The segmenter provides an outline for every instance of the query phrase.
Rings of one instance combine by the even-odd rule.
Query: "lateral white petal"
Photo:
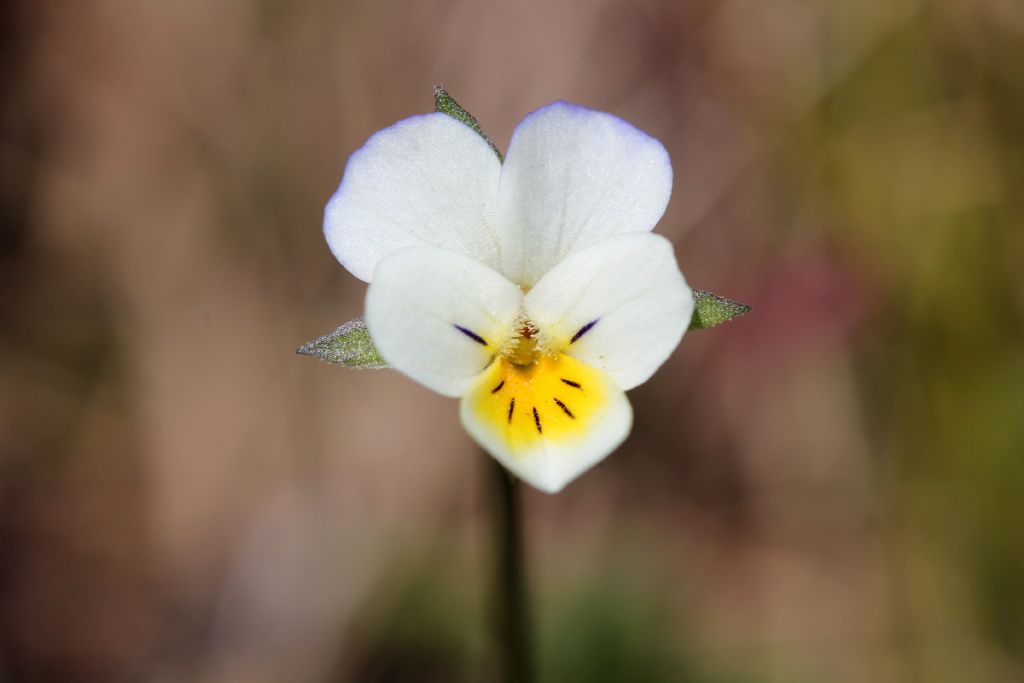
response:
[[[460,396],[487,367],[512,329],[520,310],[522,291],[498,273],[466,256],[451,251],[429,247],[411,247],[383,258],[376,270],[366,297],[366,321],[370,334],[382,357],[393,367],[429,388],[447,396]]]
[[[348,161],[341,184],[325,208],[324,233],[332,253],[354,276],[369,282],[377,263],[390,253],[407,246],[435,246],[463,253],[496,269],[499,265],[498,244],[496,230],[496,203],[501,164],[489,146],[469,127],[445,114],[435,113],[407,118],[373,135]]]
[[[475,441],[512,473],[532,486],[547,493],[555,493],[606,457],[625,440],[632,426],[632,409],[624,392],[604,372],[578,364],[570,370],[581,388],[573,389],[561,384],[561,400],[557,394],[545,396],[546,382],[542,379],[536,389],[529,387],[514,396],[516,403],[503,396],[494,397],[497,374],[492,366],[463,397],[460,407],[460,417],[465,428]],[[507,389],[506,385],[497,390],[498,394]]]
[[[498,227],[502,272],[514,281],[529,288],[570,252],[587,247],[615,233],[650,231],[664,213],[671,192],[672,172],[669,156],[660,142],[613,115],[558,101],[529,114],[515,129],[501,173],[498,206]]]
[[[661,236],[647,233],[614,236],[584,250],[573,253],[543,277],[524,299],[525,312],[552,344],[562,346],[564,352],[607,373],[626,391],[646,381],[669,356],[678,344],[688,326],[694,307],[692,293],[677,265],[671,244]]]

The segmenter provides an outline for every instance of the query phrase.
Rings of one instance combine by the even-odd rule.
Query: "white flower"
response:
[[[396,369],[441,394],[461,398],[461,419],[469,434],[511,472],[541,490],[554,493],[613,451],[629,433],[633,413],[624,392],[646,381],[679,344],[693,313],[693,298],[667,240],[650,232],[665,211],[671,191],[672,171],[667,152],[658,141],[612,115],[558,101],[530,114],[516,127],[503,165],[477,132],[441,112],[411,117],[373,135],[348,161],[341,185],[326,207],[324,232],[332,252],[353,275],[370,283],[366,300],[367,327],[383,358]]]

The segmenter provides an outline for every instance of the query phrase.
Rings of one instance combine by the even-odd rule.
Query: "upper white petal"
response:
[[[502,272],[514,281],[529,288],[570,252],[584,248],[616,233],[650,231],[664,213],[671,192],[672,172],[669,156],[660,142],[613,115],[558,101],[529,114],[515,129],[501,173],[498,206],[498,225]]]
[[[528,316],[548,338],[567,345],[564,351],[576,358],[608,373],[622,389],[628,390],[646,381],[669,356],[678,344],[689,324],[694,305],[692,293],[677,265],[671,244],[661,236],[646,233],[619,235],[572,254],[543,277],[524,299],[524,307]],[[573,343],[569,341],[590,323],[595,323]]]
[[[451,251],[429,247],[412,247],[396,252],[381,261],[368,288],[365,314],[369,332],[381,355],[390,365],[431,389],[448,396],[461,396],[475,378],[486,368],[513,327],[520,310],[522,291],[495,271],[468,257]],[[476,335],[486,343],[475,341],[471,335]]]
[[[340,187],[325,207],[324,236],[336,258],[356,277],[369,282],[377,263],[390,253],[407,246],[436,246],[460,252],[496,269],[500,265],[496,229],[496,203],[501,164],[489,146],[469,127],[446,114],[434,113],[407,118],[375,134],[349,158]]]

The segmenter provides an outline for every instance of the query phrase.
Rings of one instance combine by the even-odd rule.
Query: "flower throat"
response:
[[[538,329],[529,321],[525,319],[521,321],[517,336],[513,338],[512,342],[505,351],[504,355],[513,366],[524,367],[532,365],[538,361],[541,354],[537,339]]]

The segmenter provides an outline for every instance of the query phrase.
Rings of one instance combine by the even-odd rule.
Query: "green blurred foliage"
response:
[[[547,618],[542,621],[539,635],[540,667],[539,680],[546,682],[573,680],[582,683],[613,683],[635,681],[694,683],[740,683],[768,680],[757,676],[741,677],[702,653],[702,644],[691,637],[662,597],[650,588],[659,584],[644,581],[647,570],[626,564],[605,572],[569,590],[554,605],[544,605],[543,611]]]
[[[961,674],[944,668],[943,660],[974,651],[976,639],[991,639],[1006,656],[1024,659],[1024,373],[1021,270],[1024,241],[1023,162],[1024,81],[1008,55],[1021,55],[1022,38],[994,27],[968,45],[936,7],[925,5],[918,19],[887,36],[857,68],[831,91],[810,121],[799,151],[821,170],[816,190],[830,212],[829,238],[835,248],[856,258],[885,294],[857,361],[864,404],[873,425],[871,439],[878,465],[891,568],[905,574],[899,584],[909,593],[896,603],[898,628],[911,635],[905,656],[918,660],[928,680],[957,680]],[[940,636],[933,621],[957,623]]]
[[[538,655],[536,677],[540,683],[571,680],[580,683],[612,683],[632,681],[687,683],[765,683],[771,678],[739,672],[757,670],[752,662],[726,665],[700,653],[704,644],[688,632],[669,603],[652,590],[650,559],[636,557],[628,561],[617,561],[595,573],[583,572],[582,581],[561,591],[544,585],[543,599],[535,600],[531,611],[535,621],[532,639]],[[380,683],[409,680],[449,682],[491,680],[489,634],[481,628],[488,616],[479,566],[462,557],[445,554],[441,563],[433,552],[395,564],[403,568],[392,572],[380,582],[349,644],[358,661],[353,678],[364,683]]]

